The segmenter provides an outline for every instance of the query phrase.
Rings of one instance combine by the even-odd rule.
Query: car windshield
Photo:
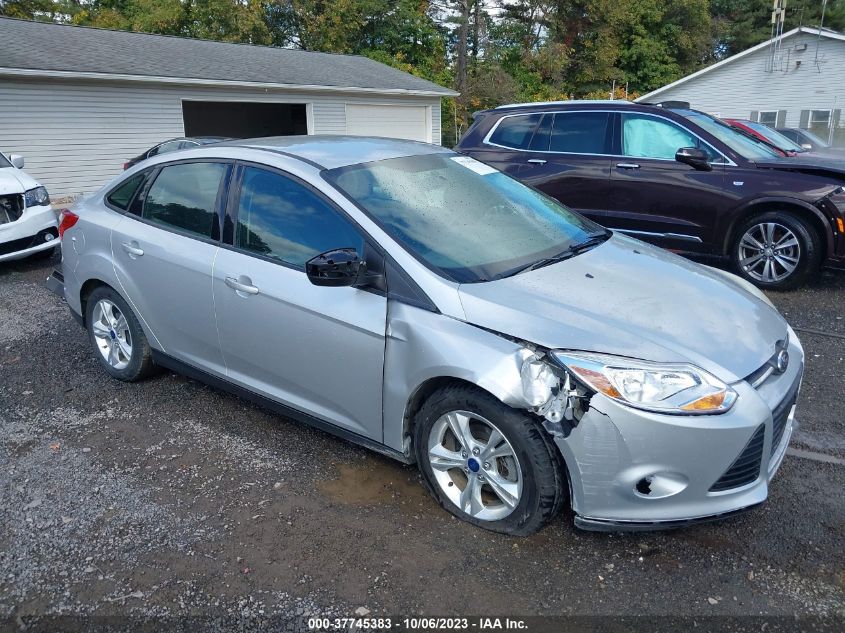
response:
[[[812,132],[808,130],[801,130],[801,132],[804,136],[810,140],[810,142],[823,148],[829,148],[830,146],[827,141],[824,140]]]
[[[10,167],[12,166],[10,162],[2,152],[0,152],[0,168],[5,168]]]
[[[782,149],[787,151],[802,152],[808,151],[782,134],[764,124],[751,121],[743,121],[743,125],[759,133],[769,139],[773,144]]]
[[[727,124],[704,113],[694,112],[684,116],[717,138],[741,156],[749,160],[766,160],[774,157],[779,158],[783,157],[762,141],[755,140],[735,130]]]
[[[411,156],[353,165],[324,172],[324,177],[371,216],[394,238],[419,259],[451,280],[463,283],[487,281],[512,275],[546,259],[561,255],[599,235],[610,235],[607,230],[566,208],[555,201],[484,164],[467,157],[449,153]]]

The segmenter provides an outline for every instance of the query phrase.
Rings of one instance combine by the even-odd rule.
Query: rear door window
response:
[[[142,217],[151,223],[204,238],[211,238],[216,234],[217,216],[217,202],[221,185],[229,167],[227,163],[197,162],[168,165],[162,168],[146,195]]]
[[[610,113],[604,112],[555,112],[549,149],[554,152],[585,154],[611,154],[609,142]]]
[[[536,113],[537,114],[517,115],[502,118],[489,138],[491,143],[509,148],[518,149],[528,149],[532,139],[535,130],[541,118],[542,114]]]

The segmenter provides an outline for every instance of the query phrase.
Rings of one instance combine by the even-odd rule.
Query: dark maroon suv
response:
[[[476,113],[474,123],[455,148],[542,191],[605,226],[676,251],[730,257],[738,273],[762,288],[785,289],[799,285],[823,265],[845,266],[845,163],[781,157],[765,144],[740,133],[710,115],[690,109],[630,103],[625,101],[575,101],[510,105]]]

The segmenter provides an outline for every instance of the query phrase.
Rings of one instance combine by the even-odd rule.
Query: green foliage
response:
[[[464,86],[461,97],[442,100],[443,143],[452,144],[470,121],[472,112],[507,102],[562,99],[577,97],[606,98],[615,84],[617,98],[633,97],[675,80],[707,64],[770,38],[772,0],[0,0],[0,14],[21,18],[60,21],[99,27],[362,55],[448,87]],[[821,0],[789,0],[785,28],[820,24]],[[824,25],[837,30],[845,29],[845,0],[829,0]]]

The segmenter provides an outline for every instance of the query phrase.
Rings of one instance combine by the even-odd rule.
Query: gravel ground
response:
[[[277,617],[426,614],[629,616],[738,616],[823,616],[821,623],[841,622],[845,614],[845,461],[845,424],[839,386],[845,369],[845,273],[826,273],[811,288],[771,296],[800,333],[807,355],[807,371],[799,405],[800,428],[793,447],[833,457],[832,463],[790,455],[785,460],[765,506],[728,521],[664,533],[598,534],[575,530],[569,511],[532,538],[514,539],[484,532],[448,516],[426,495],[414,470],[320,432],[296,424],[186,378],[168,372],[134,385],[111,380],[98,366],[84,335],[60,300],[42,286],[51,264],[25,261],[0,265],[0,614],[0,627],[40,626],[54,616],[67,616],[66,627],[149,622],[175,630],[279,628]]]

